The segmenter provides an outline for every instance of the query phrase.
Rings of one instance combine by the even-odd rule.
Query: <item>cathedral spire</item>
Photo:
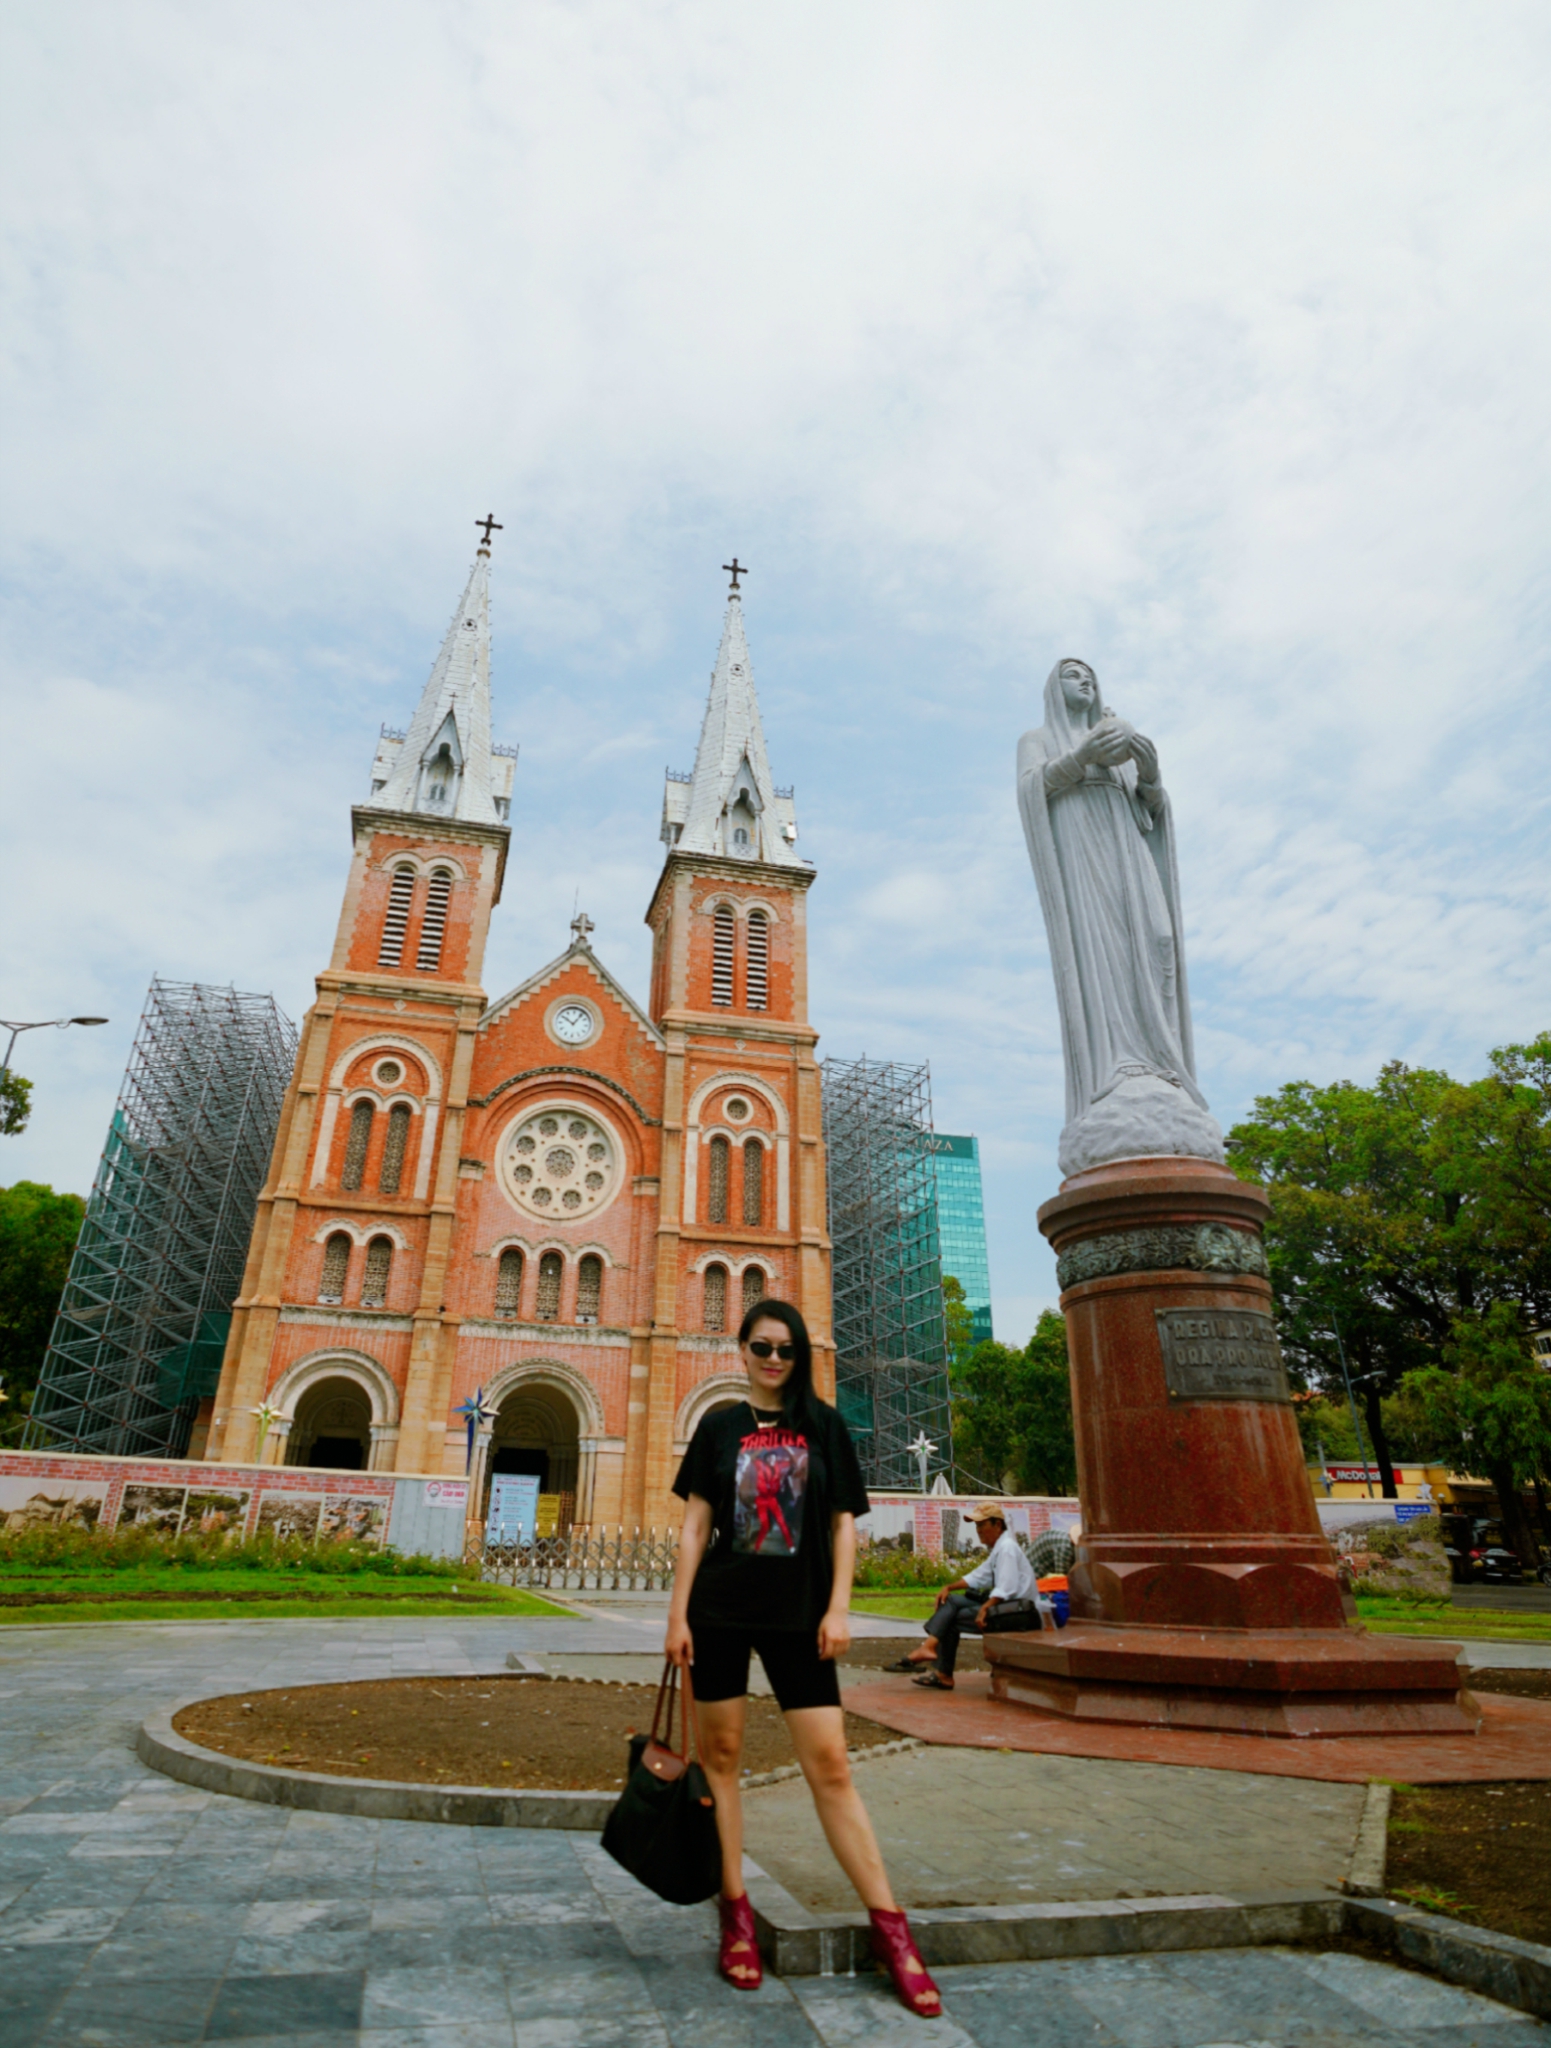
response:
[[[714,854],[787,866],[806,865],[794,851],[797,834],[792,790],[778,790],[772,782],[736,578],[748,571],[736,566],[693,772],[687,779],[669,774],[665,795],[662,836],[668,846],[687,853]]]
[[[510,755],[494,760],[491,737],[489,590],[489,531],[484,532],[467,585],[406,734],[383,733],[374,767],[370,807],[494,825],[506,819],[511,781]]]

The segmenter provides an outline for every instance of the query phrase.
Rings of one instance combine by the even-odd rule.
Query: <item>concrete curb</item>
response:
[[[137,1733],[135,1746],[142,1763],[199,1789],[268,1804],[370,1818],[425,1821],[471,1826],[539,1827],[600,1833],[619,1794],[611,1791],[518,1790],[508,1793],[480,1787],[448,1787],[311,1773],[239,1759],[194,1744],[174,1731],[173,1720],[185,1707],[199,1703],[198,1696],[145,1719]],[[925,1746],[909,1737],[849,1753],[853,1765]],[[743,1778],[742,1789],[752,1790],[783,1783],[801,1774],[795,1763]]]
[[[206,1791],[291,1808],[380,1819],[411,1820],[475,1826],[565,1829],[600,1832],[618,1795],[613,1793],[528,1790],[505,1793],[486,1788],[429,1786],[316,1774],[239,1760],[188,1742],[171,1727],[175,1714],[199,1702],[196,1697],[145,1719],[136,1735],[135,1749],[142,1762],[170,1777]]]
[[[1363,1936],[1452,1983],[1542,2019],[1551,2019],[1551,1947],[1519,1940],[1386,1900],[1344,1900],[1346,1931]]]
[[[1373,1781],[1367,1785],[1363,1810],[1347,1871],[1340,1888],[1348,1895],[1361,1898],[1379,1897],[1383,1894],[1387,1847],[1387,1834],[1393,1789],[1388,1783]]]
[[[909,1920],[925,1962],[940,1966],[1314,1942],[1346,1934],[1361,1937],[1442,1979],[1541,2019],[1551,2018],[1551,1948],[1480,1930],[1386,1900],[1358,1899],[1327,1891],[1269,1893],[1237,1899],[1211,1895],[1165,1898],[912,1910]],[[746,1861],[746,1885],[754,1905],[761,1946],[775,1975],[788,1976],[853,1975],[872,1966],[867,1923],[849,1916],[812,1914],[776,1881]]]

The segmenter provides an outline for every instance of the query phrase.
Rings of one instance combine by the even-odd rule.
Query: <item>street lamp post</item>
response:
[[[0,1076],[9,1071],[11,1059],[17,1037],[24,1031],[42,1028],[67,1028],[72,1025],[97,1026],[106,1024],[109,1020],[103,1017],[78,1016],[32,1022],[16,1022],[0,1019],[0,1029],[9,1029],[10,1037],[3,1060],[0,1060]]]

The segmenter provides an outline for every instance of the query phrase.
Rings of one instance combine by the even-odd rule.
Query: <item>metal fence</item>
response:
[[[524,1588],[605,1592],[618,1591],[661,1592],[670,1587],[677,1559],[677,1534],[655,1530],[627,1532],[621,1527],[612,1532],[580,1529],[519,1544],[488,1541],[479,1553],[484,1580]]]

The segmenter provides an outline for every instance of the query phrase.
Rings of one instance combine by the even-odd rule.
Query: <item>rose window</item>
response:
[[[507,1192],[520,1208],[547,1217],[581,1218],[603,1207],[611,1198],[619,1183],[621,1149],[613,1132],[595,1118],[580,1111],[549,1109],[530,1113],[511,1130],[503,1145],[501,1164]]]

